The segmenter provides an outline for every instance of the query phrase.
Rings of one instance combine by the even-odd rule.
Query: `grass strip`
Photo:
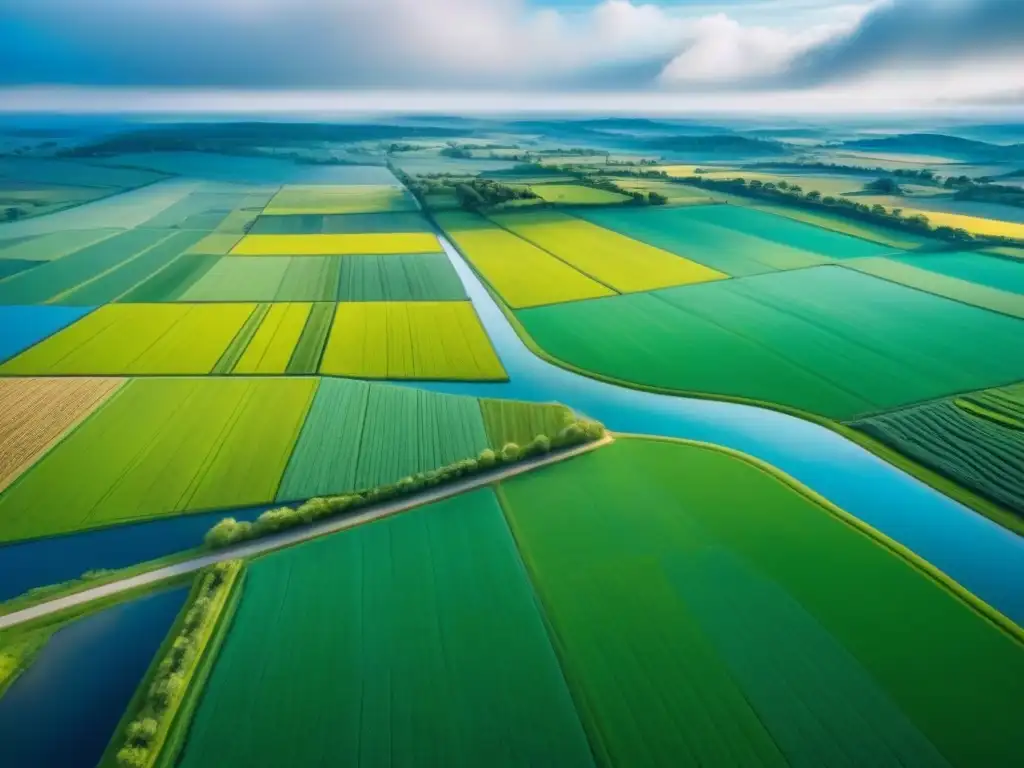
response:
[[[331,302],[318,302],[313,304],[302,333],[286,368],[286,373],[290,375],[313,374],[317,372],[335,312],[335,304]]]
[[[212,370],[212,374],[227,374],[231,372],[240,359],[270,309],[270,303],[261,303],[256,307],[225,351]]]

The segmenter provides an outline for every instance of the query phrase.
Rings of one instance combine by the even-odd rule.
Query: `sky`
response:
[[[1009,113],[1024,109],[1024,0],[486,0],[0,0],[0,110],[283,111],[307,110],[396,111],[572,111],[670,113],[813,113],[844,114],[985,111]]]

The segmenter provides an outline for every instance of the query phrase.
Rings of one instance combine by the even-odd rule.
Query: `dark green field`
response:
[[[1024,750],[1024,648],[922,572],[764,470],[718,450],[674,443],[622,438],[611,447],[501,484],[506,512],[554,632],[569,681],[599,758],[614,766],[698,765],[717,766],[1010,766]]]

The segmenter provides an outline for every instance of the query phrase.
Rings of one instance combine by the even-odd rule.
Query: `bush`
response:
[[[116,758],[117,765],[122,768],[146,768],[149,762],[148,757],[148,750],[140,747],[125,747],[118,752]]]
[[[244,540],[250,537],[252,530],[251,524],[247,522],[239,522],[235,518],[229,517],[221,520],[210,529],[203,540],[207,545],[214,548],[224,547]]]
[[[132,722],[127,729],[127,737],[132,744],[137,747],[148,747],[157,733],[158,725],[156,720],[152,718],[146,718]]]
[[[579,423],[572,423],[560,431],[557,436],[555,444],[559,447],[563,447],[578,444],[583,441],[585,434]]]
[[[502,461],[507,463],[516,461],[520,458],[521,452],[520,448],[515,442],[508,442],[501,450],[501,457]]]
[[[495,453],[492,449],[485,449],[479,454],[478,461],[478,465],[483,469],[488,469],[493,467],[497,462],[497,457]]]
[[[545,435],[539,434],[531,441],[526,450],[527,455],[532,456],[542,455],[549,453],[552,447],[551,440]]]

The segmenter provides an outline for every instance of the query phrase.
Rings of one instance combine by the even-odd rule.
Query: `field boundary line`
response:
[[[526,459],[490,472],[484,472],[440,486],[435,487],[426,492],[372,506],[356,513],[293,529],[252,541],[242,543],[184,561],[35,605],[0,617],[0,630],[99,599],[197,571],[210,565],[228,560],[254,557],[387,517],[445,499],[596,450],[612,443],[615,438],[607,433],[604,438],[564,450]]]
[[[936,582],[978,615],[1003,632],[1020,645],[1024,647],[1024,629],[929,562],[882,532],[843,509],[801,482],[767,462],[738,450],[702,441],[662,436],[652,436],[629,433],[616,433],[616,437],[623,439],[635,439],[682,444],[719,452],[740,460],[768,474],[791,489],[809,499],[838,520],[871,540]]]

